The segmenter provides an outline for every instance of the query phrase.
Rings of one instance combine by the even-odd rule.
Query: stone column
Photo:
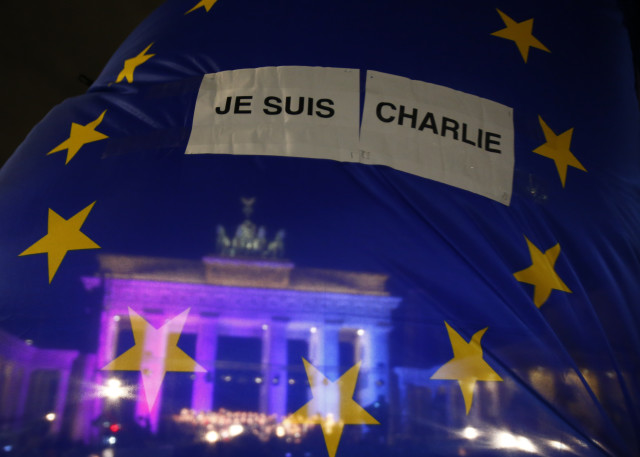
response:
[[[266,330],[263,331],[262,348],[262,367],[263,379],[260,391],[260,411],[270,415],[275,414],[280,419],[284,417],[286,413],[287,397],[287,366],[288,362],[287,345],[287,322],[284,320],[275,320],[274,318]]]
[[[331,381],[336,381],[340,375],[339,370],[340,359],[339,358],[339,336],[340,324],[334,323],[325,323],[324,325],[318,326],[316,332],[311,334],[309,345],[309,362]],[[340,413],[340,401],[338,389],[333,388],[322,389],[324,397],[322,410],[314,411],[324,416],[332,415],[336,421]]]
[[[55,406],[55,410],[56,420],[53,421],[51,430],[55,434],[59,433],[62,424],[67,394],[69,386],[70,372],[72,371],[70,369],[63,369],[59,370],[59,376],[56,395]]]
[[[500,397],[498,393],[499,392],[500,384],[499,382],[488,382],[486,387],[487,391],[486,400],[486,406],[483,412],[485,420],[489,418],[494,419],[500,417]]]
[[[21,382],[17,390],[16,415],[20,424],[24,424],[24,418],[31,380],[32,369],[26,365],[22,365],[22,371]]]
[[[195,355],[196,362],[206,369],[206,373],[198,372],[194,374],[195,378],[193,384],[191,408],[197,411],[210,411],[214,409],[215,369],[215,364],[217,356],[218,324],[217,318],[201,317],[198,325]]]
[[[311,334],[309,345],[309,361],[328,378],[334,382],[339,376],[339,335],[340,325],[335,323],[326,323],[322,326],[318,326],[316,332]]]
[[[96,369],[96,354],[87,354],[82,356],[82,380],[79,384],[80,393],[77,405],[77,409],[72,420],[71,429],[71,438],[75,441],[81,441],[85,444],[89,444],[92,439],[92,422],[95,418],[93,408],[93,401],[91,398],[94,393],[92,386],[92,378]]]
[[[115,358],[117,346],[120,317],[116,318],[116,314],[104,308],[101,314],[99,341],[95,363],[95,371],[84,372],[90,377],[84,381],[89,385],[103,386],[111,374],[107,371],[101,371],[105,366]],[[89,423],[96,419],[103,413],[105,402],[100,396],[96,396],[89,413]],[[99,435],[99,427],[90,427],[91,431],[92,439],[96,439]]]
[[[377,401],[379,397],[383,397],[384,401],[388,402],[389,367],[388,328],[384,327],[373,326],[365,329],[363,334],[358,336],[356,347],[356,362],[363,361],[360,370],[359,382],[361,387],[358,394],[360,404],[367,406]]]
[[[101,320],[97,362],[99,370],[100,369],[105,366],[115,358],[116,351],[120,317],[115,314],[105,310],[101,314]],[[107,378],[106,374],[104,377]]]
[[[152,433],[157,433],[158,429],[162,398],[164,376],[163,376],[167,345],[168,338],[170,333],[173,329],[168,325],[163,325],[162,327],[153,332],[149,332],[145,333],[144,346],[138,386],[138,395],[136,403],[136,419],[142,419],[140,422],[142,426],[147,426],[147,420],[149,428]],[[154,392],[158,392],[154,400]],[[146,398],[148,394],[150,398]]]
[[[397,376],[400,409],[401,417],[400,422],[401,420],[400,428],[403,435],[409,433],[409,419],[408,421],[409,413],[408,390],[407,381],[405,377],[406,372],[406,368],[398,367],[394,369]]]
[[[0,376],[4,376],[4,383],[0,392],[1,396],[0,401],[0,418],[3,424],[9,424],[11,419],[19,417],[17,413],[18,403],[18,399],[16,393],[20,391],[24,383],[23,376],[24,368],[15,361],[0,358],[0,363],[4,363],[4,366],[0,365]]]

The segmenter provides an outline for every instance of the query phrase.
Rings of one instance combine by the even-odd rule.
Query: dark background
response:
[[[133,29],[164,1],[160,0],[111,0],[107,2],[76,0],[24,2],[11,0],[2,3],[3,24],[0,28],[0,46],[2,58],[0,77],[0,166],[4,163],[35,125],[57,104],[68,98],[82,94],[99,74],[111,56]]]
[[[0,140],[0,167],[24,139],[30,130],[57,104],[67,98],[82,94],[99,74],[110,57],[133,29],[164,1],[160,0],[112,0],[106,3],[78,0],[24,2],[12,0],[2,4],[3,25],[0,29],[0,45],[2,52],[2,62],[0,74]],[[637,0],[619,0],[620,7],[624,12],[634,48],[637,77],[639,65],[640,34],[638,30],[640,6]]]

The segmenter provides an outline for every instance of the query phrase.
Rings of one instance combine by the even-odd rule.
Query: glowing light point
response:
[[[554,440],[550,440],[548,443],[550,447],[551,447],[558,450],[569,451],[570,447],[564,443],[559,441]]]
[[[210,443],[214,443],[218,441],[220,438],[220,436],[216,431],[212,430],[210,431],[208,431],[205,435],[205,440]]]
[[[122,386],[122,384],[120,380],[116,378],[109,378],[106,383],[102,390],[103,396],[111,400],[116,400],[122,398],[126,396],[126,390]]]
[[[462,431],[462,436],[467,439],[472,440],[476,439],[479,435],[479,433],[477,429],[473,427],[467,427]]]
[[[234,437],[239,435],[243,433],[244,431],[244,427],[240,424],[234,424],[229,427],[229,436]]]
[[[506,431],[500,431],[495,434],[493,441],[494,447],[501,449],[515,449],[531,453],[535,453],[538,451],[535,445],[527,437],[521,436],[516,436]]]
[[[363,329],[358,329],[356,333],[357,333],[358,336],[363,336],[365,332],[365,330]]]
[[[507,432],[501,431],[496,433],[493,440],[494,446],[497,448],[510,448],[515,447],[516,440],[513,434]]]
[[[53,422],[55,419],[56,418],[56,414],[52,412],[49,413],[45,415],[45,419],[50,422]]]

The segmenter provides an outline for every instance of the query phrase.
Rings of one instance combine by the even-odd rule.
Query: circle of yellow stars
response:
[[[133,310],[128,309],[135,343],[133,347],[106,365],[102,370],[126,370],[141,371],[144,389],[149,409],[153,407],[166,372],[171,371],[201,372],[206,370],[176,346],[188,314],[188,309],[157,330]],[[335,381],[331,381],[307,361],[303,360],[312,393],[312,399],[287,419],[292,422],[321,424],[329,457],[335,457],[345,424],[378,424],[377,420],[364,410],[353,398],[361,363],[355,365]],[[445,321],[454,357],[443,365],[432,375],[432,379],[458,381],[464,400],[466,415],[471,410],[476,382],[481,381],[503,381],[497,372],[484,360],[481,340],[488,328],[477,331],[468,342]],[[67,220],[49,208],[47,234],[23,251],[19,256],[46,253],[47,257],[50,284],[67,253],[73,250],[97,249],[101,247],[80,230],[96,202],[93,202]],[[531,260],[530,266],[513,274],[516,280],[534,286],[533,302],[539,308],[546,302],[553,290],[572,292],[555,271],[555,264],[560,252],[560,244],[555,245],[543,252],[525,237]],[[587,171],[570,150],[573,128],[557,135],[539,115],[538,119],[546,142],[532,151],[554,161],[561,183],[565,188],[568,166]],[[490,34],[514,42],[524,62],[527,63],[531,47],[549,53],[549,49],[533,35],[533,17],[519,23],[498,9],[499,14],[506,27]],[[106,114],[106,109],[94,120],[84,125],[72,122],[69,137],[46,154],[67,150],[65,165],[71,161],[84,145],[109,138],[98,129]],[[126,60],[115,81],[133,83],[136,69],[156,55],[149,53],[153,42],[135,56]],[[144,350],[145,342],[162,338],[168,328],[178,330],[166,339],[164,355],[159,359],[151,357]],[[199,0],[185,15],[204,8],[207,13],[218,0]],[[327,392],[333,392],[333,397],[338,399],[333,411],[327,411]]]

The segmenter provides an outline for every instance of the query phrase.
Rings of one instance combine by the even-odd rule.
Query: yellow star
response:
[[[524,21],[519,23],[515,21],[498,9],[497,11],[501,17],[506,27],[490,34],[492,35],[514,41],[523,58],[525,63],[527,62],[529,48],[532,47],[548,52],[552,52],[547,48],[536,38],[532,34],[533,22],[533,18]]]
[[[196,5],[185,13],[185,15],[190,13],[195,10],[203,6],[205,9],[207,13],[217,1],[218,0],[200,0]]]
[[[119,73],[115,82],[118,83],[125,79],[130,83],[133,83],[134,79],[133,75],[134,71],[137,67],[145,62],[156,54],[146,54],[146,53],[154,43],[151,43],[140,53],[136,56],[132,58],[125,60],[123,70]]]
[[[435,372],[431,379],[452,380],[457,380],[463,396],[465,404],[466,414],[469,414],[473,399],[473,394],[476,381],[502,381],[502,379],[488,364],[483,358],[483,352],[480,341],[488,327],[476,332],[468,343],[445,321],[445,323],[454,354],[453,358]]]
[[[71,136],[46,154],[48,155],[67,149],[67,155],[65,165],[74,157],[81,147],[88,143],[94,142],[108,138],[108,136],[95,130],[102,121],[106,112],[105,109],[97,119],[85,125],[83,125],[72,122],[70,135]]]
[[[206,372],[206,370],[193,359],[176,346],[185,323],[190,309],[186,310],[166,323],[161,328],[156,329],[130,307],[129,314],[135,345],[101,369],[106,370],[141,371],[144,390],[149,411],[154,405],[166,372]]]
[[[546,143],[533,150],[533,152],[548,158],[554,160],[558,172],[562,183],[562,187],[565,187],[567,170],[568,166],[574,167],[586,172],[587,171],[570,150],[570,145],[572,137],[573,127],[557,136],[547,125],[540,116],[537,116],[545,137]]]
[[[289,423],[308,424],[321,424],[327,449],[330,457],[335,457],[341,436],[345,425],[354,424],[380,424],[366,410],[352,399],[360,368],[360,363],[353,366],[336,381],[332,382],[327,378],[316,368],[307,361],[303,359],[313,398],[306,404],[286,419]]]
[[[18,256],[47,253],[48,255],[49,284],[51,282],[61,263],[67,252],[71,250],[96,249],[101,248],[83,233],[80,230],[88,215],[95,203],[94,202],[67,220],[58,215],[57,213],[50,209],[48,215],[48,230],[47,234],[24,251]]]
[[[572,292],[564,283],[555,271],[554,266],[560,252],[560,246],[558,243],[543,253],[530,241],[525,237],[532,262],[532,265],[525,269],[514,273],[514,277],[520,282],[534,285],[534,304],[539,308],[544,304],[549,297],[553,289],[571,293]]]

